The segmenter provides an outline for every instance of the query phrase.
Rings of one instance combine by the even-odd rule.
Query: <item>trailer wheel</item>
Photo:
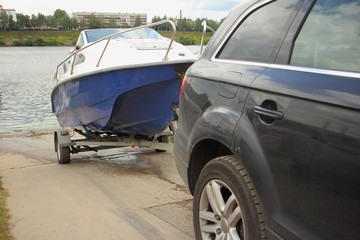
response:
[[[66,164],[70,163],[70,148],[66,146],[67,147],[60,147],[57,135],[55,135],[55,138],[54,138],[56,150],[58,162],[60,164]]]
[[[167,143],[169,142],[168,137],[167,135],[162,135],[164,136],[159,136],[158,139],[159,142]],[[166,152],[166,150],[160,149],[155,149],[156,152]]]
[[[155,149],[156,152],[166,152],[166,150],[159,149]]]

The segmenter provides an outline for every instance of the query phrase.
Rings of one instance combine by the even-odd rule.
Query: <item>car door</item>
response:
[[[269,170],[269,179],[272,187],[260,192],[265,209],[270,213],[267,226],[283,238],[310,239],[357,239],[360,211],[360,61],[360,18],[360,1],[353,0],[339,1],[321,0],[314,3],[304,24],[299,24],[299,31],[294,31],[294,36],[287,36],[291,44],[282,43],[288,49],[289,65],[273,64],[253,82],[246,104],[244,116],[251,122],[251,128],[255,132]],[[275,193],[275,199],[266,199],[266,193]],[[240,138],[241,133],[238,128],[234,138]],[[263,176],[257,175],[252,178],[263,178]],[[301,23],[301,19],[293,22]]]

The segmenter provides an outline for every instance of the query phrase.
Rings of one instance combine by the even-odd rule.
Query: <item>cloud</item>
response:
[[[239,3],[238,1],[228,0],[223,1],[215,0],[194,0],[192,4],[194,9],[204,10],[217,11],[228,11],[232,9],[235,5]]]
[[[85,11],[88,12],[129,12],[148,13],[148,21],[150,21],[154,15],[159,16],[176,17],[180,17],[180,10],[182,10],[183,17],[192,19],[201,18],[205,18],[219,20],[227,15],[228,12],[237,2],[233,0],[226,0],[222,1],[216,0],[155,0],[151,1],[145,0],[133,0],[125,3],[115,0],[102,0],[102,4],[99,5],[98,2],[79,0],[75,1],[71,0],[67,0],[57,1],[56,4],[49,4],[49,0],[2,0],[5,8],[10,8],[15,9],[17,13],[23,13],[28,15],[40,13],[47,15],[52,15],[56,9],[60,9],[64,10],[68,13]]]

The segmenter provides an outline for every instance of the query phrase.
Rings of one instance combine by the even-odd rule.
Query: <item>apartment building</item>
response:
[[[3,12],[4,12],[9,15],[11,15],[14,21],[15,21],[17,20],[16,15],[16,11],[13,9],[4,9],[2,4],[1,3],[0,1],[0,13]]]
[[[136,19],[139,15],[140,19],[141,25],[145,25],[147,22],[147,14],[145,13],[112,13],[92,12],[74,12],[73,14],[72,12],[72,17],[76,18],[78,23],[82,22],[88,22],[91,16],[94,15],[98,18],[101,19],[104,26],[108,25],[111,19],[115,19],[117,25],[121,26],[122,25],[126,24],[130,26],[134,26],[136,21]]]

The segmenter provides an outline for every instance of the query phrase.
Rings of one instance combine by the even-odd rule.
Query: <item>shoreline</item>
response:
[[[52,129],[48,128],[50,129],[29,130],[23,130],[20,132],[2,133],[0,133],[0,140],[6,138],[26,137],[31,137],[44,135],[53,134],[53,133],[55,129],[56,128]],[[1,153],[1,148],[0,151]]]
[[[80,31],[20,31],[23,35],[19,38],[20,37],[16,35],[18,31],[0,31],[0,47],[10,47],[23,46],[21,47],[36,46],[40,47],[43,46],[54,46],[52,47],[60,46],[75,46],[77,40],[80,33]],[[176,31],[175,41],[180,43],[184,45],[194,45],[192,44],[200,45],[201,42],[202,32],[196,32]],[[164,37],[171,38],[172,32],[168,31],[158,31],[160,35]],[[205,36],[205,44],[208,42],[213,34],[208,32]]]

